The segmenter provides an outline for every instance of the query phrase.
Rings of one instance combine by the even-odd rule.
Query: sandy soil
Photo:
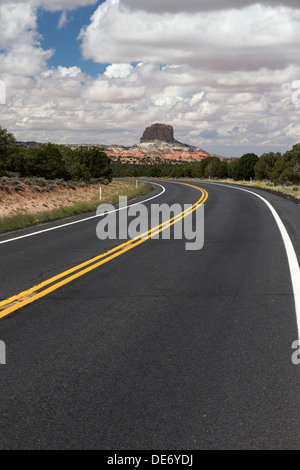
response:
[[[98,200],[100,205],[99,190],[99,185],[83,187],[76,187],[75,189],[59,186],[46,192],[42,192],[35,190],[28,185],[22,184],[24,190],[20,191],[17,191],[10,187],[10,193],[4,190],[0,190],[0,217],[15,215],[18,213],[29,213],[34,214],[42,211],[54,209],[62,207],[70,206],[78,202],[94,202]],[[111,183],[111,185],[102,187],[103,194],[112,190],[115,183]]]

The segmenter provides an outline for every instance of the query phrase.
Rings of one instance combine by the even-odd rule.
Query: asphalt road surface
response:
[[[300,449],[300,367],[292,363],[292,344],[298,337],[295,302],[287,257],[282,238],[273,216],[266,204],[254,195],[239,190],[207,183],[194,183],[208,192],[205,208],[205,244],[201,251],[185,251],[185,240],[149,240],[0,320],[0,339],[6,343],[7,365],[0,365],[0,449],[125,449],[129,450],[246,449]],[[1,282],[1,301],[57,275],[118,245],[119,241],[99,241],[96,235],[97,219],[1,244],[17,234],[0,236]],[[300,206],[278,196],[257,190],[252,190],[269,200],[284,223],[300,259]],[[147,203],[195,203],[201,195],[196,188],[162,181],[166,193]],[[18,232],[18,236],[57,225],[53,223],[37,228]],[[158,186],[154,195],[162,191]]]

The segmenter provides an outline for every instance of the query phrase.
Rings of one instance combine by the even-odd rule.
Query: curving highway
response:
[[[144,203],[148,208],[154,203],[205,204],[205,242],[202,251],[185,251],[185,240],[145,240],[127,249],[117,247],[125,241],[99,241],[96,235],[97,218],[74,224],[88,215],[0,237],[1,281],[0,314],[0,340],[5,342],[7,350],[7,365],[0,365],[0,449],[174,449],[300,449],[300,443],[300,366],[292,363],[292,343],[298,339],[297,310],[297,286],[293,279],[283,238],[273,214],[265,202],[250,192],[211,183],[188,182],[189,186],[172,182],[159,182],[152,195],[140,199],[155,198]],[[250,189],[270,203],[284,225],[299,262],[300,258],[300,206],[276,195],[255,189]],[[294,280],[298,274],[294,264]],[[119,255],[110,257],[107,252]]]

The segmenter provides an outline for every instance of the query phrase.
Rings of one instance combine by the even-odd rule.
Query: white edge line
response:
[[[228,185],[221,184],[217,183],[207,183],[210,184],[214,184],[218,186],[222,186],[228,188],[244,191],[254,195],[262,200],[267,205],[271,212],[277,224],[281,234],[284,244],[288,260],[289,266],[292,282],[295,304],[297,322],[298,330],[298,339],[300,339],[300,269],[298,260],[293,244],[285,226],[282,221],[278,214],[272,205],[264,198],[258,194],[252,191],[245,189]]]
[[[28,234],[21,236],[2,241],[0,241],[0,245],[27,238],[48,232],[60,229],[69,226],[77,224],[91,220],[97,218],[101,217],[105,214],[96,214],[96,215],[75,221],[60,225]],[[167,190],[163,186],[157,183],[147,181],[143,181],[139,180],[141,182],[146,182],[146,183],[158,186],[162,188],[162,190],[159,194],[147,199],[140,202],[127,205],[129,206],[119,208],[109,212],[106,212],[105,215],[116,212],[144,203],[148,202],[162,195]]]

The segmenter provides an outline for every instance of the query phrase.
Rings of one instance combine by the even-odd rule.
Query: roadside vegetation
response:
[[[34,147],[22,148],[17,144],[14,136],[0,127],[0,233],[42,223],[85,212],[95,211],[100,204],[99,186],[102,186],[102,202],[117,204],[119,195],[126,196],[130,199],[151,192],[152,186],[148,184],[140,184],[137,189],[134,182],[116,181],[112,183],[112,175],[111,160],[100,147],[79,147],[75,151],[66,146],[53,144],[44,144]]]
[[[128,200],[141,196],[148,193],[152,190],[152,184],[140,183],[136,189],[136,183],[131,181],[114,181],[109,184],[103,185],[101,180],[90,183],[78,182],[65,182],[62,180],[48,180],[41,178],[12,178],[2,177],[0,180],[0,233],[6,232],[59,219],[87,212],[95,211],[101,203],[114,204],[118,204],[119,200],[119,196],[127,196]],[[99,189],[101,185],[102,200],[100,203],[100,196]]]
[[[140,163],[122,163],[120,159],[113,162],[100,147],[79,147],[74,150],[66,146],[48,143],[24,149],[17,145],[14,136],[0,127],[0,176],[41,177],[50,180],[61,179],[65,181],[82,182],[89,182],[93,179],[101,178],[109,182],[114,177],[141,177],[200,178],[223,179],[229,178],[235,181],[240,181],[253,179],[261,181],[269,181],[275,185],[291,186],[300,184],[300,144],[294,145],[292,149],[283,154],[271,152],[258,156],[252,153],[245,154],[241,158],[231,161],[221,160],[216,157],[210,157],[199,162],[192,163],[180,162],[173,162],[167,163],[158,161],[154,164]]]
[[[127,195],[129,199],[151,191],[151,185],[140,183],[137,189],[134,182],[111,181],[121,177],[181,178],[205,179],[250,185],[257,187],[279,191],[300,200],[300,144],[294,145],[292,149],[283,154],[270,152],[259,156],[251,153],[234,160],[228,160],[211,157],[195,163],[177,162],[162,162],[158,159],[156,163],[122,163],[120,159],[112,162],[102,148],[81,146],[73,150],[67,146],[49,143],[23,148],[18,145],[14,136],[0,126],[0,232],[16,229],[72,215],[95,210],[99,204],[99,184],[103,189],[103,202],[116,203],[119,195]]]
[[[288,199],[299,200],[300,204],[300,185],[285,185],[275,184],[267,180],[262,181],[258,180],[247,181],[247,180],[238,181],[228,178],[224,179],[219,179],[215,181],[221,183],[241,185],[252,188],[256,188],[274,192],[282,193],[286,195]]]
[[[75,151],[66,146],[49,143],[33,147],[23,148],[17,145],[15,137],[0,127],[0,176],[41,177],[49,180],[62,179],[65,181],[84,181],[89,182],[94,178],[102,178],[110,182],[112,177],[111,161],[103,150],[98,147],[78,147]]]
[[[177,178],[230,179],[234,181],[247,181],[254,180],[271,182],[274,185],[281,185],[288,186],[300,184],[300,144],[297,144],[289,151],[284,154],[270,152],[265,154],[260,157],[252,153],[243,155],[241,158],[231,161],[221,160],[216,157],[211,157],[196,163],[158,163],[154,165],[140,164],[123,164],[119,161],[112,164],[112,173],[114,177],[126,176],[131,177],[164,177]]]
[[[300,200],[300,144],[297,144],[289,151],[283,154],[270,152],[266,153],[259,157],[252,153],[243,155],[241,158],[231,161],[221,160],[215,157],[211,157],[203,160],[197,163],[158,163],[154,165],[138,164],[123,164],[120,162],[113,162],[112,166],[113,176],[148,177],[177,178],[187,178],[208,180],[213,180],[236,184],[250,185],[266,189],[271,189],[288,195]]]

